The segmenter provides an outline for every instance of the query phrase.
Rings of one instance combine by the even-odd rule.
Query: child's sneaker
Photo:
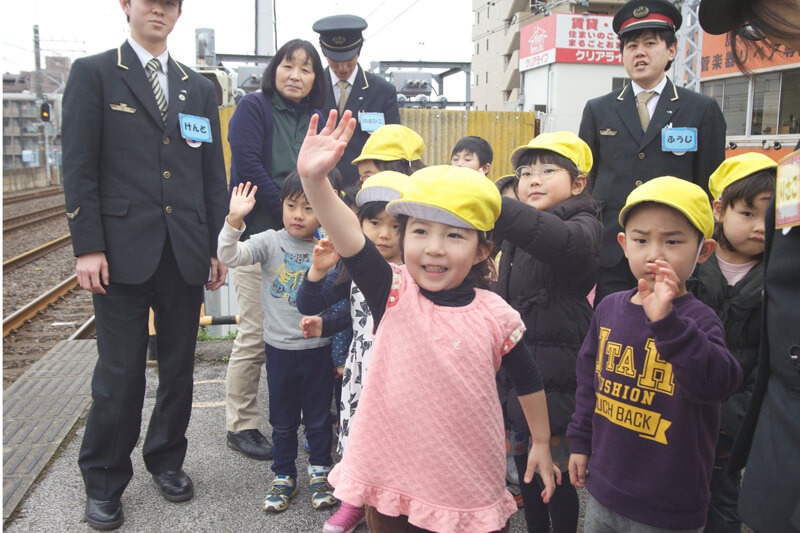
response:
[[[334,506],[338,501],[333,495],[333,487],[329,484],[327,480],[331,467],[325,466],[320,466],[308,465],[308,473],[310,480],[312,507],[316,509],[322,509]]]
[[[263,511],[276,512],[282,512],[288,508],[289,500],[296,495],[298,489],[295,478],[287,475],[276,475],[271,485],[269,492],[262,505]]]
[[[323,528],[323,533],[351,533],[355,530],[357,526],[365,521],[365,511],[363,507],[357,507],[342,501],[341,506],[326,522]]]

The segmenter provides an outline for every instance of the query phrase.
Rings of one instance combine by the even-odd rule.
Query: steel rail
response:
[[[93,315],[76,330],[67,340],[72,340],[85,339],[89,337],[95,330],[95,315]]]
[[[73,275],[54,287],[3,319],[3,338],[9,335],[10,332],[18,328],[48,306],[78,286],[77,276]]]
[[[67,234],[63,236],[7,260],[3,262],[3,274],[8,273],[45,255],[51,251],[63,247],[71,242],[71,235]]]
[[[28,193],[10,196],[3,198],[3,205],[9,205],[26,201],[55,195],[63,193],[63,190],[60,186],[55,188],[50,188]]]
[[[55,218],[66,214],[65,206],[55,206],[13,217],[3,219],[3,233],[25,227],[31,224]]]

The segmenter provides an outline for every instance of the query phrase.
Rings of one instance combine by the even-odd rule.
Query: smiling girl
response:
[[[376,327],[369,374],[349,438],[347,452],[331,477],[337,497],[354,505],[366,505],[369,531],[491,532],[508,529],[508,519],[517,509],[513,498],[504,488],[505,464],[503,424],[494,375],[502,363],[513,376],[535,443],[529,457],[526,478],[529,482],[538,467],[544,480],[543,498],[548,500],[555,486],[549,448],[549,428],[540,377],[523,343],[518,343],[525,328],[518,313],[489,291],[475,288],[484,280],[491,246],[488,235],[500,211],[500,194],[480,173],[460,167],[436,166],[414,172],[401,198],[387,204],[387,213],[400,217],[405,266],[390,266],[362,232],[356,216],[340,202],[323,177],[341,156],[355,124],[347,110],[335,131],[336,111],[332,111],[327,125],[318,136],[313,118],[297,163],[309,199],[352,276],[365,295]]]

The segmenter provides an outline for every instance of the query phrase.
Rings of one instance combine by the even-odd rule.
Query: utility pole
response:
[[[38,98],[37,107],[47,100],[43,92],[40,52],[39,29],[38,25],[33,25],[34,43],[35,68],[34,81],[35,92]],[[48,185],[51,180],[49,158],[50,160],[50,154],[48,125],[45,121],[40,121],[43,135],[43,154],[45,174]]]

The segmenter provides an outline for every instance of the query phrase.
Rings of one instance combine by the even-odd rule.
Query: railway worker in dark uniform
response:
[[[636,287],[636,282],[617,242],[619,212],[629,194],[635,187],[652,178],[665,175],[675,176],[691,181],[707,190],[709,176],[724,159],[726,124],[720,108],[712,98],[678,87],[665,75],[677,54],[676,32],[680,27],[682,20],[680,12],[665,0],[630,0],[618,10],[613,20],[613,29],[619,35],[624,66],[632,81],[622,89],[588,101],[583,113],[579,134],[592,149],[595,164],[589,176],[589,182],[602,206],[603,232],[600,255],[600,266],[595,305],[607,294]]]
[[[175,502],[191,499],[194,492],[192,481],[182,468],[187,448],[186,430],[192,405],[193,365],[203,285],[212,291],[223,284],[227,269],[216,260],[217,237],[226,215],[226,184],[217,101],[212,83],[173,59],[167,49],[167,38],[181,14],[181,0],[119,0],[130,24],[130,37],[118,48],[74,61],[63,97],[63,155],[66,208],[77,263],[76,272],[81,287],[92,292],[96,319],[98,359],[92,381],[92,403],[78,460],[87,493],[85,519],[92,528],[104,530],[115,529],[123,523],[121,496],[133,474],[130,455],[139,437],[144,394],[149,307],[154,307],[157,316],[159,381],[155,405],[143,445],[144,462],[165,499]]]
[[[338,109],[340,117],[345,109],[349,109],[357,120],[356,129],[337,167],[343,176],[345,185],[352,184],[358,180],[358,170],[351,162],[358,157],[370,133],[385,124],[400,124],[400,118],[395,87],[384,79],[363,70],[358,61],[363,42],[362,31],[368,26],[365,19],[353,15],[336,15],[320,19],[313,24],[313,30],[320,34],[320,46],[329,66],[326,70],[326,95],[325,110]]]

